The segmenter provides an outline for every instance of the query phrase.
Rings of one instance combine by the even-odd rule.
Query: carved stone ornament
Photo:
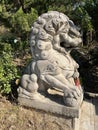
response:
[[[62,100],[65,104],[67,106],[73,107],[78,106],[81,104],[83,93],[81,85],[79,82],[79,74],[78,70],[79,66],[71,56],[70,51],[74,48],[78,47],[82,42],[81,36],[79,32],[73,22],[65,15],[56,11],[50,11],[47,13],[45,13],[38,17],[37,21],[36,22],[35,21],[31,30],[30,41],[32,56],[33,57],[31,63],[27,66],[26,73],[21,78],[20,86],[18,89],[18,93],[19,97],[29,98],[30,99],[35,100],[33,99],[43,100],[44,94],[47,93],[48,89],[53,89],[61,92],[62,94]],[[43,93],[43,96],[40,95]]]

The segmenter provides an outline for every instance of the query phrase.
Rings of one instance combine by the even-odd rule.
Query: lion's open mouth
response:
[[[61,42],[60,45],[62,47],[66,50],[79,49],[79,46],[73,46],[64,42]]]

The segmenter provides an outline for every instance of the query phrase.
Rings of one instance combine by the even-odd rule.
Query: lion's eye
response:
[[[74,34],[70,33],[69,35],[70,37],[75,38],[76,36]]]

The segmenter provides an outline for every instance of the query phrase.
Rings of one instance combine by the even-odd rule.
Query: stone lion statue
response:
[[[64,100],[65,105],[72,107],[77,106],[80,102],[82,95],[82,90],[81,86],[79,82],[79,74],[78,70],[79,66],[71,56],[70,51],[74,48],[78,47],[82,42],[81,35],[72,21],[65,15],[56,11],[50,11],[47,13],[45,13],[38,17],[38,18],[36,22],[35,21],[31,30],[30,41],[30,45],[32,54],[32,58],[33,57],[31,62],[28,66],[26,70],[26,74],[24,74],[21,78],[20,87],[18,88],[18,92],[19,96],[23,96],[31,99],[40,98],[39,96],[40,92],[45,92],[50,88],[56,88],[61,90],[64,94],[63,98]]]

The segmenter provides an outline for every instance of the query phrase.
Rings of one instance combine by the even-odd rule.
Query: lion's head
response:
[[[50,11],[47,13],[45,13],[38,17],[37,21],[36,22],[35,21],[31,30],[31,35],[30,40],[31,50],[36,46],[38,41],[40,40],[44,41],[48,42],[46,41],[51,41],[51,43],[52,45],[55,50],[59,50],[61,48],[65,48],[65,50],[69,48],[75,47],[79,46],[82,42],[81,35],[74,24],[67,16],[62,13],[60,13],[56,11]]]

